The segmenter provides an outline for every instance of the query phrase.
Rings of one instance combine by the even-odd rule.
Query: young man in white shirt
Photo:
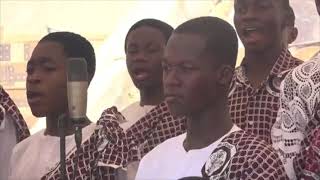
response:
[[[27,97],[28,103],[34,116],[39,117],[46,117],[46,128],[31,136],[15,146],[11,159],[9,180],[61,179],[60,153],[59,150],[59,124],[58,119],[63,114],[68,116],[67,84],[66,61],[71,57],[80,57],[85,59],[87,64],[88,80],[90,84],[95,72],[95,55],[94,50],[90,42],[80,35],[70,32],[54,32],[43,37],[39,42],[33,51],[30,59],[27,64],[27,77],[26,81]],[[102,179],[101,176],[106,176],[108,169],[104,166],[100,168],[97,167],[99,157],[98,148],[98,141],[104,139],[96,133],[97,126],[88,119],[83,122],[82,136],[82,140],[78,159],[76,155],[76,146],[74,138],[74,122],[66,118],[66,125],[65,129],[66,139],[66,175],[67,179]]]
[[[263,140],[253,135],[248,134],[232,123],[229,112],[227,95],[233,73],[237,55],[238,43],[236,33],[232,26],[219,18],[211,17],[200,17],[186,22],[176,28],[169,40],[165,52],[165,58],[163,62],[163,75],[165,99],[168,104],[171,113],[175,116],[187,116],[187,132],[179,136],[169,139],[155,148],[143,158],[140,164],[136,178],[137,180],[176,179],[194,176],[213,179],[287,179],[286,175],[280,159],[270,146]]]

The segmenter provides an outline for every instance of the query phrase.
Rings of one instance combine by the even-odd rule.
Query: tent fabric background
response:
[[[200,16],[217,16],[224,19],[233,25],[233,0],[205,0],[197,1],[191,0],[149,1],[145,0],[139,1],[124,0],[118,1],[84,1],[79,0],[69,1],[30,0],[22,1],[10,1],[2,0],[0,6],[0,82],[18,105],[33,133],[45,127],[45,121],[33,117],[25,98],[25,66],[32,50],[39,39],[50,31],[71,31],[79,33],[91,41],[95,49],[97,60],[96,74],[88,90],[88,116],[94,121],[98,119],[103,109],[116,105],[120,110],[139,99],[138,91],[133,85],[126,69],[124,47],[124,39],[127,31],[133,23],[144,18],[156,18],[167,22],[174,27],[189,19]],[[320,22],[313,0],[290,0],[296,15],[296,25],[299,30],[299,37],[293,44],[291,50],[302,59],[308,60],[320,47]],[[238,61],[238,65],[243,57],[243,46],[240,46]]]

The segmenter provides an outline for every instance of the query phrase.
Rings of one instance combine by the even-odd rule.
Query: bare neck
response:
[[[55,136],[59,136],[60,132],[59,121],[60,116],[56,115],[51,115],[46,117],[46,126],[45,135]],[[70,135],[74,134],[74,125],[72,121],[68,118],[65,118],[65,135]],[[80,126],[84,127],[90,124],[91,123],[89,119],[88,119]]]
[[[188,151],[194,149],[200,149],[206,147],[214,142],[220,138],[225,134],[232,128],[233,124],[230,118],[229,109],[226,102],[222,103],[215,107],[209,107],[201,112],[190,117],[188,117],[187,124],[187,136],[184,145],[185,150]]]
[[[155,87],[154,88],[142,89],[140,91],[140,104],[141,106],[148,105],[157,105],[161,103],[164,99],[163,87]]]
[[[245,65],[246,70],[246,74],[251,85],[256,88],[267,78],[269,74],[281,53],[283,49],[279,48],[273,48],[263,52],[250,52],[246,51],[244,60],[243,64]]]

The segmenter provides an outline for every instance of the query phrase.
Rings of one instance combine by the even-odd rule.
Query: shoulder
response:
[[[230,178],[241,177],[244,179],[258,179],[262,177],[267,177],[273,179],[281,179],[286,178],[286,174],[284,168],[280,159],[276,153],[270,145],[259,137],[255,136],[244,131],[240,130],[235,132],[231,134],[222,141],[222,144],[225,143],[234,148],[235,152],[231,154],[230,163],[228,166],[230,168],[226,176]]]
[[[39,137],[43,136],[45,130],[42,130],[38,132],[25,139],[19,143],[15,146],[14,150],[18,150],[22,148],[24,148],[32,144],[33,142],[38,140],[39,138]]]
[[[262,139],[258,137],[248,133],[242,130],[241,130],[239,131],[234,132],[224,139],[223,141],[232,144],[236,147],[237,151],[238,152],[234,155],[240,155],[245,157],[246,158],[255,158],[257,154],[274,155],[276,154],[271,145],[270,145],[265,141]]]
[[[12,153],[12,158],[13,160],[18,157],[20,157],[26,152],[28,148],[34,145],[36,141],[38,141],[39,138],[43,135],[44,131],[45,130],[42,130],[33,135],[25,139],[19,143],[15,145],[15,146]]]
[[[178,149],[176,148],[182,146],[182,144],[186,136],[186,133],[185,133],[175,137],[171,138],[165,141],[157,146],[143,157],[142,160],[142,162],[147,163],[150,161],[154,160],[152,159],[157,159],[160,157],[161,159],[165,159],[169,154],[174,155],[174,152]],[[169,152],[171,153],[168,153]]]
[[[126,113],[132,111],[132,109],[135,109],[140,107],[140,103],[138,102],[139,101],[135,102],[127,106],[123,109],[121,111],[122,113]]]

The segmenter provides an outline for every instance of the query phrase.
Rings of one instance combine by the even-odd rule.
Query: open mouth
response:
[[[255,43],[260,40],[264,38],[263,37],[262,28],[260,26],[254,25],[247,25],[249,26],[244,26],[242,29],[242,36],[245,44],[246,43]]]
[[[27,98],[29,103],[36,103],[40,101],[43,95],[42,93],[38,92],[31,91],[27,91]]]
[[[260,26],[254,25],[247,25],[242,28],[242,32],[244,36],[249,36],[251,34],[255,33],[259,33],[261,30]]]
[[[258,28],[254,27],[248,27],[243,29],[243,34],[246,36],[250,34],[251,33],[259,31],[258,30]]]
[[[144,80],[148,78],[149,74],[149,73],[146,69],[142,68],[136,68],[132,71],[133,73],[134,79],[139,80]]]
[[[165,94],[165,99],[168,103],[169,102],[175,101],[181,98],[181,96],[177,94]]]

